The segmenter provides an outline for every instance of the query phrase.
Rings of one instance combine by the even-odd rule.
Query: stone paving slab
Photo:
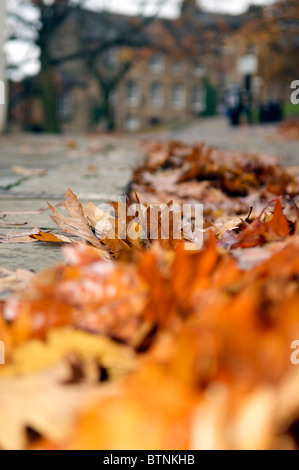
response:
[[[4,176],[3,172],[1,177],[0,175],[0,190],[2,191],[6,191],[15,186],[21,183],[24,179],[25,178],[14,176]]]
[[[101,137],[92,136],[84,137],[46,136],[18,135],[0,137],[0,212],[19,211],[36,211],[43,209],[41,214],[6,215],[5,219],[0,219],[0,234],[6,234],[10,231],[23,232],[37,227],[44,230],[59,230],[50,217],[51,213],[47,205],[47,200],[54,206],[65,199],[65,192],[70,188],[75,192],[82,203],[90,200],[97,203],[115,199],[121,194],[125,192],[132,176],[132,168],[143,158],[143,154],[136,141],[121,138]],[[31,244],[0,244],[0,266],[13,270],[18,268],[29,269],[37,271],[63,259],[61,248],[57,246],[35,243]],[[22,166],[28,169],[43,169],[47,172],[41,176],[24,176],[14,175],[13,165]],[[7,226],[1,225],[1,220],[7,223],[20,224],[19,226]]]
[[[63,254],[60,246],[48,245],[36,243],[31,244],[26,244],[10,245],[0,244],[0,266],[12,270],[20,268],[28,270],[38,271],[47,267],[55,264],[63,260]],[[2,297],[0,292],[0,298]]]
[[[181,129],[175,130],[167,134],[164,138],[169,138],[181,140],[187,143],[191,143],[204,141],[209,145],[223,149],[235,151],[262,152],[277,156],[280,162],[286,166],[294,166],[299,165],[299,148],[298,141],[284,139],[278,134],[277,125],[249,126],[246,125],[235,128],[230,126],[227,119],[223,117],[219,117],[202,120],[198,120]]]
[[[10,214],[6,215],[4,219],[0,219],[0,232],[12,230],[30,230],[37,226],[41,229],[45,229],[49,230],[55,228],[55,224],[50,217],[51,212],[48,207],[47,201],[54,206],[58,204],[58,200],[50,198],[46,200],[34,199],[13,199],[11,195],[9,199],[0,199],[0,212],[15,212],[38,211],[43,210],[43,212],[38,214],[18,214],[20,215]],[[17,227],[10,226],[1,226],[1,220],[6,223],[19,224]],[[26,225],[22,224],[26,223]]]
[[[47,208],[47,200],[54,206],[64,199],[66,191],[70,188],[74,191],[82,202],[92,201],[98,203],[113,199],[124,192],[131,179],[132,168],[142,161],[143,154],[139,144],[141,138],[162,140],[169,139],[179,139],[191,144],[204,140],[209,145],[230,150],[239,150],[265,152],[278,156],[281,163],[285,165],[299,165],[299,148],[297,141],[288,141],[278,138],[276,126],[230,128],[225,118],[215,118],[193,122],[184,128],[155,134],[140,134],[127,138],[119,136],[88,136],[84,137],[32,135],[16,135],[0,137],[0,211],[34,211],[45,208],[43,214],[29,215],[7,216],[4,221],[21,224],[27,222],[25,226],[14,227],[0,226],[0,233],[5,234],[10,230],[26,231],[36,227],[46,230],[57,229],[50,217],[50,212]],[[15,269],[19,268],[39,270],[62,259],[61,248],[54,246],[34,243],[21,245],[10,245],[0,244],[0,265],[8,269]],[[13,172],[13,165],[23,166],[27,169],[46,169],[46,175],[24,177]]]

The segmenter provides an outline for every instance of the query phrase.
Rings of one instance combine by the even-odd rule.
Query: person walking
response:
[[[238,84],[233,83],[230,87],[227,94],[227,100],[226,98],[228,116],[230,120],[232,126],[236,127],[240,125],[240,121],[242,110],[242,97],[241,90]]]

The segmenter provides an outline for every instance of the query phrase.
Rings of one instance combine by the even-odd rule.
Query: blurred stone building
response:
[[[182,4],[180,17],[176,20],[157,18],[135,38],[135,46],[121,45],[108,49],[97,59],[97,74],[90,72],[95,70],[94,63],[87,64],[86,60],[82,58],[57,65],[55,69],[55,80],[57,99],[57,107],[62,129],[66,132],[86,132],[109,127],[103,103],[103,92],[96,77],[101,74],[100,80],[108,82],[114,80],[122,64],[133,58],[128,68],[118,81],[108,99],[113,115],[113,129],[135,131],[174,122],[182,122],[200,115],[211,115],[219,111],[224,102],[225,90],[234,77],[236,65],[236,57],[233,49],[227,45],[227,39],[243,25],[251,15],[258,15],[257,9],[251,10],[242,15],[224,15],[207,12],[199,8],[195,0],[185,0]],[[106,23],[104,14],[87,11],[79,14],[74,10],[52,39],[51,47],[62,54],[69,54],[88,43],[97,43],[104,28],[108,28],[110,34],[123,28],[124,34],[137,19],[130,16],[106,13]],[[12,93],[10,110],[11,121],[26,130],[43,130],[43,121],[41,107],[35,91],[34,79],[12,88]]]

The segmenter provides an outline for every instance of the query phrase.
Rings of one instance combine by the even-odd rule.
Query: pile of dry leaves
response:
[[[93,204],[81,205],[70,190],[64,203],[68,216],[52,207],[53,217],[64,234],[44,233],[38,230],[28,237],[38,242],[65,243],[66,263],[34,276],[0,307],[0,338],[5,343],[7,364],[0,367],[0,449],[293,449],[299,447],[299,367],[291,363],[292,343],[299,338],[299,240],[298,211],[295,200],[299,192],[296,179],[265,155],[233,154],[172,143],[148,144],[148,157],[144,166],[135,172],[132,197],[144,202],[171,201],[165,210],[171,209],[172,201],[201,201],[206,209],[206,224],[203,247],[199,252],[192,243],[186,248],[187,240],[138,241],[128,229],[127,238],[120,238],[119,212],[115,216],[117,238],[97,237],[96,225],[100,223],[104,230],[108,215],[101,212]],[[250,208],[254,203],[265,206],[257,216]],[[138,231],[138,221],[129,220],[130,230]],[[157,214],[157,232],[160,236],[160,216]],[[236,213],[245,215],[237,219]]]
[[[251,154],[243,152],[230,152],[213,149],[202,144],[191,147],[175,141],[160,143],[154,142],[146,143],[145,148],[147,155],[145,163],[142,167],[135,170],[132,189],[137,192],[142,202],[156,202],[156,200],[167,202],[172,199],[176,202],[203,203],[207,220],[218,218],[222,216],[228,217],[246,213],[251,205],[261,209],[276,196],[287,194],[294,197],[298,192],[298,183],[287,171],[277,164],[276,159],[266,154]]]
[[[286,139],[290,139],[297,140],[299,139],[299,121],[297,120],[292,120],[294,121],[290,121],[284,122],[279,126],[278,131],[281,136]]]

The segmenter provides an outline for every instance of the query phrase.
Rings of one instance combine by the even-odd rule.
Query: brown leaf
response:
[[[57,211],[54,207],[49,204],[49,206],[54,215],[51,217],[54,222],[67,233],[78,237],[89,243],[95,247],[100,250],[101,254],[105,259],[109,259],[109,255],[105,250],[102,244],[93,233],[84,215],[83,209],[77,198],[70,189],[66,194],[66,201],[61,204],[65,207],[69,213],[69,217],[63,215]]]
[[[35,227],[33,230],[25,232],[9,232],[8,234],[4,235],[0,235],[0,243],[8,244],[19,243],[32,243],[38,241],[33,238],[32,239],[32,235],[36,235],[40,232],[38,228]]]
[[[34,275],[32,272],[26,270],[20,269],[14,272],[8,270],[0,267],[0,292],[22,290],[28,287]]]
[[[15,164],[12,168],[13,172],[18,175],[25,176],[42,176],[46,174],[46,170],[44,169],[32,169],[26,168],[22,166],[16,165]]]
[[[72,243],[72,240],[68,237],[61,235],[57,236],[49,232],[45,233],[47,232],[38,231],[40,232],[37,234],[32,235],[33,238],[43,242],[52,243]]]
[[[261,246],[270,241],[278,241],[290,235],[290,224],[283,212],[280,200],[277,200],[274,211],[269,220],[265,222],[262,221],[262,217],[266,211],[264,210],[261,215],[250,224],[246,226],[245,230],[241,231],[235,243],[230,248],[251,248],[257,246]]]

